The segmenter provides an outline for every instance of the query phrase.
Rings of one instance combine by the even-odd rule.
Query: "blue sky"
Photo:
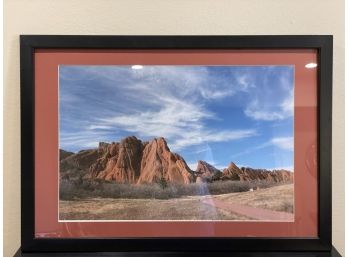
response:
[[[145,66],[141,69],[132,69],[132,66],[82,66],[60,65],[59,70],[59,100],[60,148],[74,152],[84,149],[96,147],[100,141],[106,142],[119,141],[126,136],[134,135],[143,140],[150,140],[155,137],[166,137],[169,148],[183,156],[190,167],[194,170],[198,160],[204,160],[221,169],[225,167],[232,161],[241,166],[272,169],[277,168],[293,169],[293,108],[294,70],[293,66]]]

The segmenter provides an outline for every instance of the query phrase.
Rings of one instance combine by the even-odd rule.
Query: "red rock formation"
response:
[[[167,182],[188,184],[193,182],[193,177],[192,172],[187,165],[184,159],[179,155],[170,151],[164,138],[159,138],[153,140],[147,144],[144,149],[141,164],[141,171],[138,183],[151,183],[160,181],[163,177]]]
[[[232,162],[231,162],[228,167],[223,170],[223,175],[221,176],[221,180],[247,180],[243,178],[245,177],[241,177],[242,173],[242,171],[238,168],[239,167]]]
[[[95,162],[90,168],[89,177],[93,178],[97,178],[116,181],[122,183],[135,183],[140,175],[140,164],[142,156],[143,146],[142,142],[133,136],[134,137],[128,137],[124,139],[119,143],[114,143],[107,145],[104,144],[99,146],[99,150],[103,151],[104,155]]]
[[[247,168],[245,167],[239,168],[232,162],[231,162],[228,168],[224,169],[223,171],[223,175],[221,178],[222,180],[226,180],[249,181],[259,181],[263,180],[271,182],[293,182],[293,173],[289,171],[285,170],[276,170],[272,171],[264,169],[257,169]]]
[[[293,172],[292,172],[285,170],[274,170],[272,171],[264,169],[255,169],[242,167],[241,169],[242,171],[250,176],[251,180],[265,180],[271,182],[293,182]]]
[[[89,171],[85,178],[96,178],[115,181],[122,183],[149,183],[158,182],[163,179],[172,183],[182,183],[187,184],[193,181],[192,171],[188,167],[185,161],[181,156],[170,151],[164,138],[155,139],[149,142],[142,142],[135,137],[127,137],[119,143],[114,143],[110,144],[100,143],[98,150],[103,155],[99,158],[90,166]]]
[[[196,177],[197,175],[196,182],[202,183],[200,182],[211,182],[214,180],[218,180],[221,176],[222,175],[221,171],[217,169],[213,166],[206,162],[199,159],[195,173]]]
[[[285,170],[280,170],[270,171],[262,169],[240,168],[232,162],[223,172],[220,171],[211,165],[203,161],[199,161],[195,172],[191,171],[183,158],[179,155],[170,151],[164,138],[157,138],[149,142],[143,142],[134,136],[125,138],[119,143],[100,143],[98,149],[84,150],[75,154],[60,150],[60,173],[62,178],[69,179],[80,179],[81,177],[93,179],[101,179],[114,181],[122,183],[159,183],[163,181],[174,183],[188,184],[194,182],[212,182],[216,180],[232,180],[241,181],[264,180],[272,182],[293,182],[293,173]]]
[[[75,154],[69,154],[67,157],[63,158],[60,154],[60,158],[62,158],[60,162],[60,177],[64,179],[80,179],[87,174],[90,166],[94,164],[97,159],[100,158],[101,154],[97,149],[93,149],[89,150],[82,150]],[[59,152],[62,153],[63,149]]]
[[[77,152],[79,153],[69,155],[69,156],[61,160],[60,165],[60,171],[63,172],[69,169],[74,168],[84,170],[88,170],[91,165],[101,156],[101,153],[96,149],[93,149],[89,150],[84,150]]]

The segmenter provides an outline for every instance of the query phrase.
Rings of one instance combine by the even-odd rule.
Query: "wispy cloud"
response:
[[[238,130],[214,130],[207,127],[204,122],[207,119],[216,119],[215,115],[206,110],[201,106],[194,104],[181,101],[177,99],[167,98],[158,98],[158,102],[162,107],[156,111],[139,112],[129,115],[120,115],[98,120],[98,125],[93,126],[97,128],[104,127],[113,127],[130,132],[139,136],[152,137],[165,136],[169,142],[172,149],[176,151],[186,147],[205,143],[218,142],[226,142],[240,139],[256,135],[256,131],[252,129]]]
[[[200,147],[197,149],[195,149],[189,152],[189,153],[194,154],[199,154],[203,153],[210,152],[212,151],[211,147],[207,146],[202,146],[204,147]]]
[[[69,150],[75,150],[97,146],[98,141],[119,141],[123,136],[134,135],[144,140],[162,136],[166,138],[171,149],[180,153],[185,153],[190,156],[189,163],[194,163],[193,159],[200,156],[207,160],[216,160],[223,168],[228,160],[221,160],[229,155],[222,150],[222,143],[231,150],[233,145],[242,145],[249,137],[263,137],[268,144],[258,147],[274,146],[286,152],[290,150],[289,142],[279,138],[272,141],[266,141],[269,135],[262,135],[260,131],[264,131],[259,121],[279,122],[293,116],[292,69],[263,66],[259,67],[247,66],[145,66],[140,70],[132,70],[130,66],[60,66],[60,146]],[[246,151],[251,152],[256,149],[245,145]]]
[[[275,146],[284,150],[286,150],[293,151],[294,147],[294,141],[293,137],[278,137],[271,139],[269,143]]]
[[[294,167],[292,166],[278,166],[274,167],[269,167],[265,169],[272,170],[280,170],[284,169],[282,170],[292,171],[292,172],[294,171]]]
[[[253,136],[257,133],[252,129],[229,129],[219,130],[210,128],[209,122],[219,121],[218,114],[211,111],[206,107],[206,102],[217,100],[233,95],[237,92],[247,89],[243,78],[240,85],[214,75],[205,66],[183,66],[179,67],[171,66],[146,66],[141,70],[133,70],[128,67],[106,67],[94,66],[80,67],[71,68],[77,70],[77,74],[89,78],[90,83],[103,81],[103,87],[107,87],[107,93],[117,96],[113,104],[106,95],[106,103],[100,103],[100,99],[93,100],[94,96],[90,94],[87,96],[93,104],[100,104],[96,109],[106,110],[95,114],[88,105],[86,110],[92,113],[88,128],[96,133],[105,130],[126,131],[140,137],[155,137],[162,136],[166,137],[171,148],[176,151],[195,145],[213,142],[226,142]],[[62,78],[69,80],[71,76],[74,81],[74,72],[68,69]],[[97,87],[95,95],[99,96],[105,92],[99,92]],[[86,73],[81,75],[81,69]],[[81,94],[81,89],[75,96]],[[106,108],[108,103],[112,108]],[[81,107],[80,108],[77,112],[81,112]]]
[[[84,130],[82,130],[77,133],[60,133],[59,147],[62,149],[75,151],[76,150],[80,150],[88,148],[93,148],[97,147],[99,142],[108,140],[108,134],[104,132],[94,131]]]
[[[90,130],[109,130],[113,128],[112,126],[100,125],[91,125],[87,128]]]
[[[238,83],[240,86],[242,91],[247,91],[252,88],[253,89],[255,89],[256,86],[254,80],[253,82],[253,78],[245,73],[240,75],[236,78]]]
[[[231,158],[234,158],[245,155],[250,154],[258,150],[263,149],[267,147],[273,146],[283,150],[289,151],[293,151],[294,145],[294,141],[293,137],[274,137],[264,143],[253,147],[249,147],[245,150],[231,156]]]
[[[275,79],[272,79],[272,76],[274,76],[272,68],[267,72],[263,82],[254,88],[254,91],[250,91],[250,95],[251,95],[249,104],[245,107],[245,115],[255,120],[272,121],[279,120],[283,120],[288,118],[293,117],[294,104],[293,81],[293,71],[285,70],[287,71],[280,71],[280,75],[275,77]],[[267,83],[275,83],[273,85]]]
[[[204,143],[223,142],[227,142],[241,139],[253,136],[257,134],[255,130],[247,130],[213,131],[205,130],[199,131],[193,131],[186,133],[186,135],[176,140],[173,144],[174,149],[179,149],[183,148],[187,146],[203,144]]]

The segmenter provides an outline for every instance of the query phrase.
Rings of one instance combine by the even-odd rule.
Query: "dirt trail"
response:
[[[270,210],[252,207],[249,206],[232,203],[227,203],[223,201],[216,199],[211,198],[213,197],[208,197],[201,201],[205,204],[231,212],[248,217],[254,219],[258,220],[287,221],[291,221],[294,219],[294,215],[291,213]]]

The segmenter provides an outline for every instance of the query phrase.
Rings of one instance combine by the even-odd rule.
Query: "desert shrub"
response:
[[[76,198],[82,198],[95,197],[96,195],[97,190],[101,190],[102,192],[102,187],[108,183],[104,181],[94,180],[87,180],[77,179],[71,180],[65,179],[61,179],[60,182],[59,187],[59,191],[60,199],[65,200],[70,200]]]
[[[284,201],[277,210],[278,211],[280,211],[292,213],[295,211],[293,209],[294,205],[293,207],[293,202],[291,201]]]
[[[173,183],[160,184],[162,183],[144,184],[140,185],[116,183],[109,181],[92,179],[73,180],[61,179],[59,190],[60,199],[64,200],[99,197],[106,198],[128,198],[139,199],[143,198],[165,199],[176,198],[184,196],[209,195],[224,194],[236,192],[243,192],[258,188],[265,188],[275,185],[275,183],[264,181],[217,181],[210,183],[173,184]],[[290,207],[290,205],[282,207],[285,209]]]
[[[162,178],[158,181],[158,183],[161,187],[162,189],[166,189],[164,188],[168,187],[168,183],[164,177],[160,177]]]
[[[70,200],[73,194],[76,189],[76,187],[72,181],[66,180],[62,180],[60,181],[59,190],[59,195],[60,199],[65,200]]]
[[[234,192],[239,192],[248,191],[250,187],[250,186],[247,182],[239,181],[217,181],[213,183],[210,183],[209,186],[209,190],[210,194],[222,194]]]

